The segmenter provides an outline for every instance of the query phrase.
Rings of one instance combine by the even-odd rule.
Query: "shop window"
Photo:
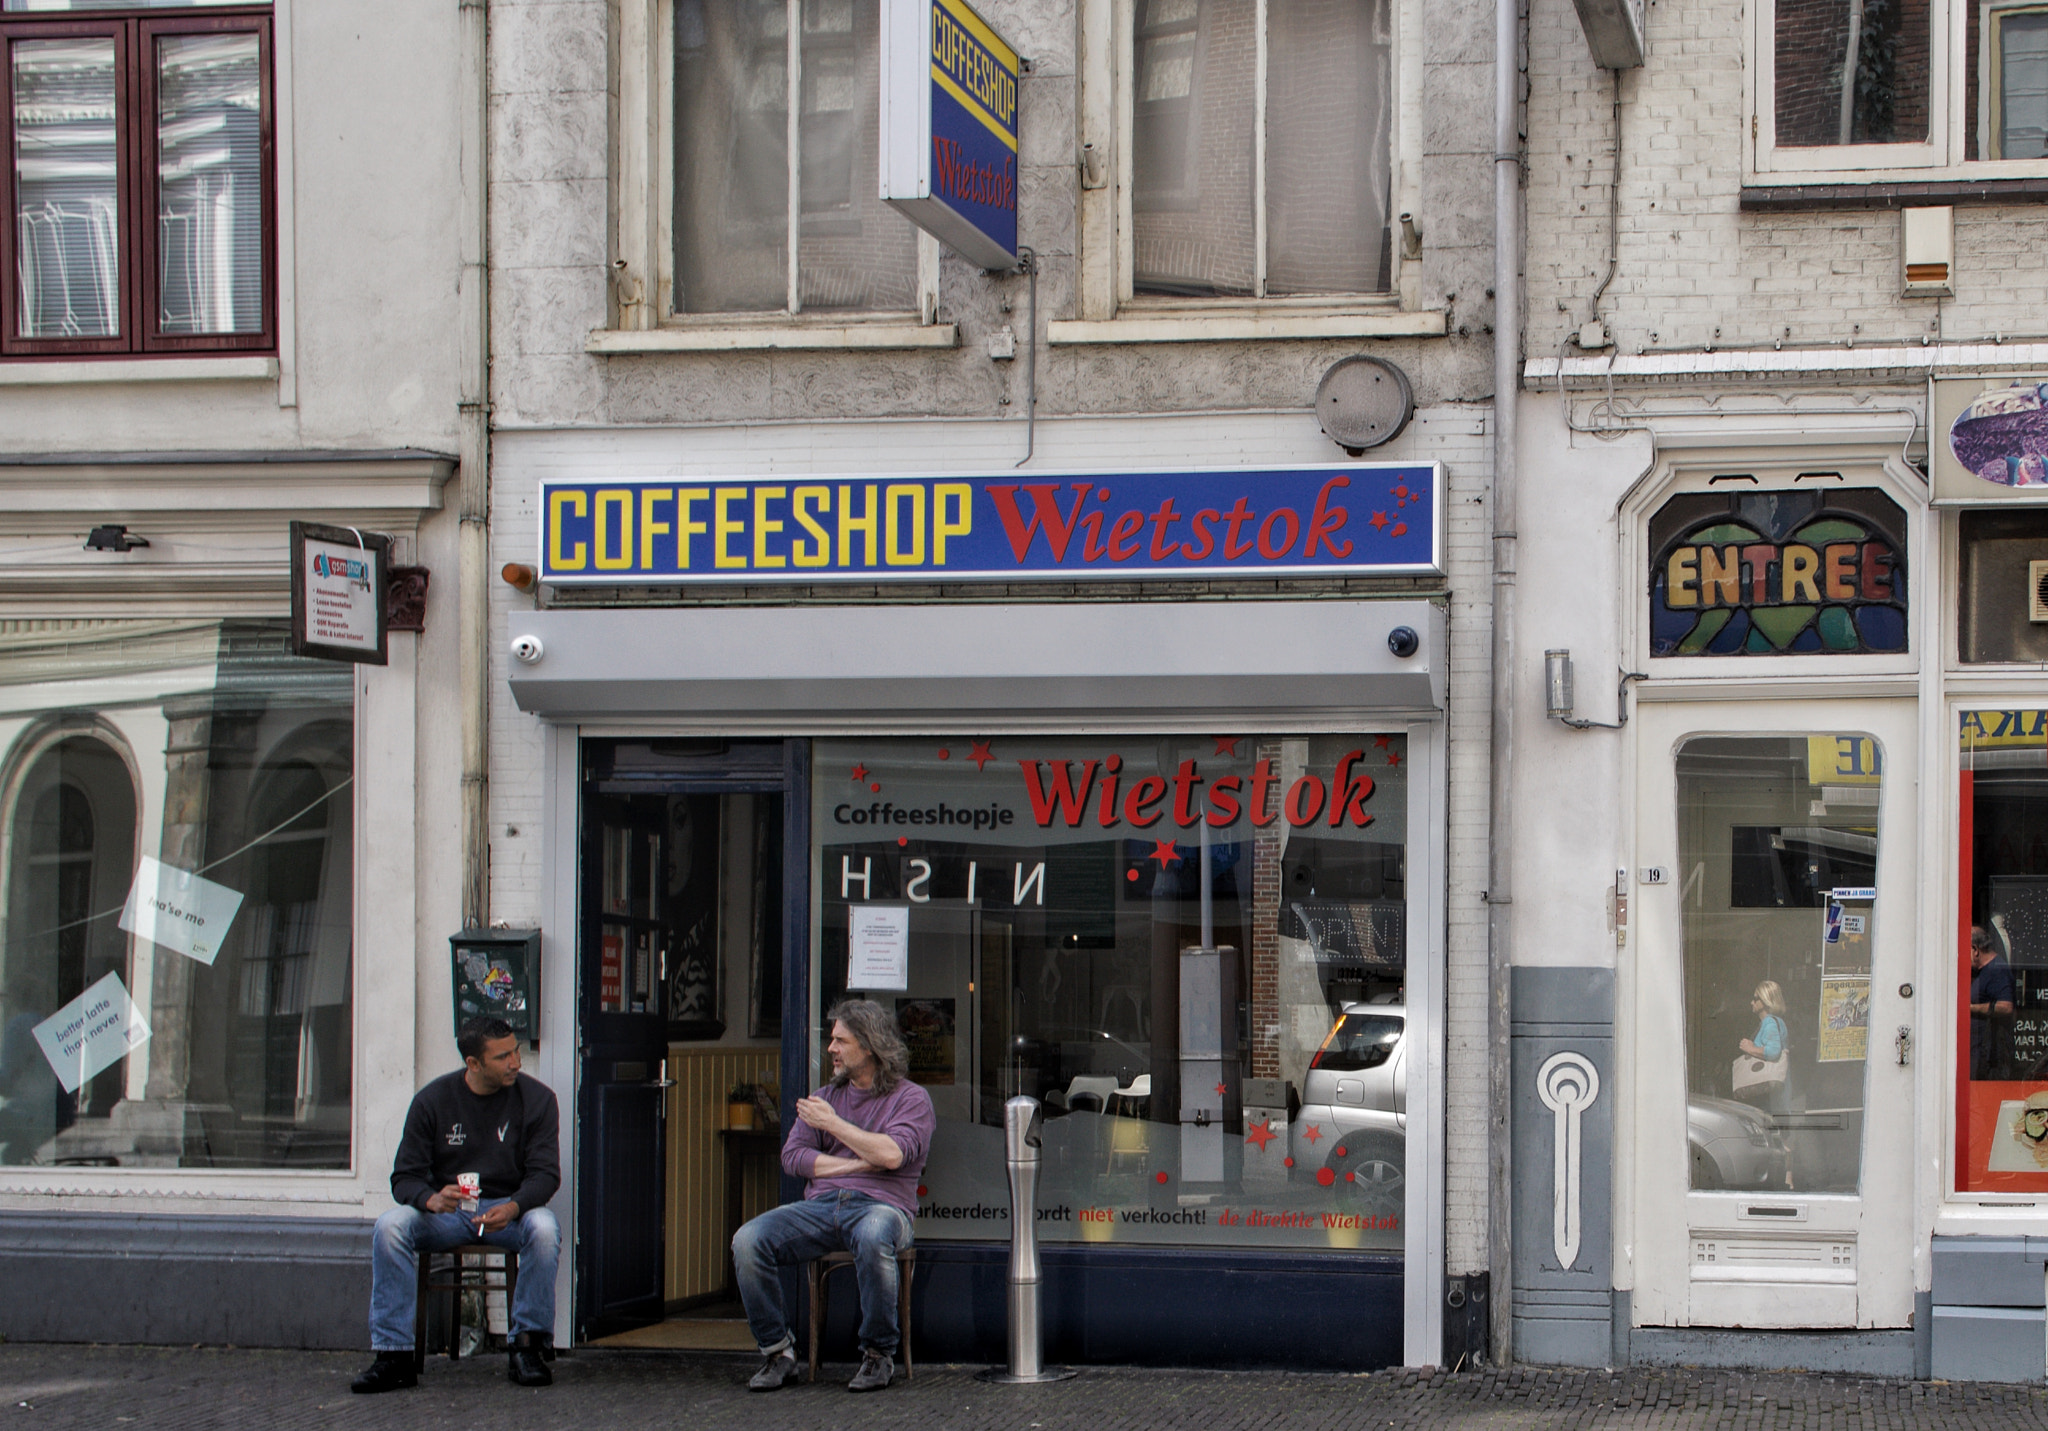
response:
[[[260,622],[178,626],[114,622],[97,629],[0,637],[0,1000],[0,1163],[140,1167],[348,1167],[351,1153],[353,1014],[352,682],[349,668],[291,657],[284,629]]]
[[[0,293],[0,352],[21,356],[265,350],[275,346],[270,21],[267,6],[123,5],[141,15],[62,14],[114,8],[85,1],[6,0],[0,19],[0,76],[7,97],[0,114],[8,219],[0,235],[8,281]]]
[[[1253,0],[1138,0],[1132,33],[1130,270],[1134,292],[1179,297],[1250,297],[1384,293],[1391,287],[1388,225],[1392,156],[1391,11],[1385,3],[1260,4]]]
[[[1046,1105],[1041,1232],[1052,1241],[1402,1249],[1409,1047],[1424,1034],[1406,1008],[1406,736],[1366,735],[819,741],[814,749],[817,1012],[850,992],[895,1009],[911,1052],[911,1076],[930,1091],[941,1120],[920,1194],[919,1239],[1001,1239],[1007,1228],[1000,1111],[1006,1098],[1028,1094]]]
[[[1955,1025],[1957,1162],[1956,1187],[1961,1191],[2048,1193],[2048,1072],[2048,709],[1968,710],[1960,715],[1959,888],[1962,893],[1955,973],[1958,1004],[1968,1008]]]
[[[1649,584],[1650,656],[1753,657],[1903,653],[1909,648],[1905,513],[1890,497],[1877,489],[1822,487],[1770,491],[1744,487],[1736,491],[1685,492],[1672,497],[1649,519]]]
[[[1847,734],[1803,737],[1700,737],[1684,742],[1677,755],[1680,881],[1691,1187],[1855,1194],[1859,1188],[1868,1032],[1883,752],[1868,736]]]
[[[680,314],[919,310],[920,290],[917,231],[877,197],[879,0],[673,0],[673,312]]]
[[[2031,572],[2032,563],[2048,561],[2048,510],[2028,509],[2009,511],[1965,511],[1960,514],[1959,655],[1962,662],[2048,662],[2048,620],[2037,619],[2039,598]]]

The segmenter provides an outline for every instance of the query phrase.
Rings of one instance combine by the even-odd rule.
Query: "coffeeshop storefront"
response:
[[[563,1305],[577,1339],[697,1346],[717,1321],[745,1347],[724,1249],[740,1218],[802,1191],[774,1163],[792,1102],[822,1081],[825,1010],[850,994],[892,1007],[941,1120],[920,1189],[912,1333],[918,1360],[1001,1360],[1010,1216],[1000,1128],[1003,1101],[1023,1093],[1046,1105],[1039,1206],[1048,1356],[1071,1361],[1360,1368],[1436,1361],[1443,1266],[1442,1122],[1446,611],[1426,593],[1228,599],[1227,579],[1260,570],[1320,576],[1439,573],[1440,468],[1370,464],[1259,471],[941,478],[542,483],[541,601],[513,609],[502,633],[513,700],[537,720],[543,759],[545,1024],[537,1070],[580,1109],[565,1131],[564,1225],[576,1229]],[[953,593],[1001,577],[1005,599],[843,604],[828,587],[846,560],[872,586],[862,547]],[[692,577],[739,559],[756,582],[776,558],[823,573],[780,604],[710,605]],[[1089,600],[1090,577],[1195,576],[1217,582],[1208,600]],[[679,604],[624,606],[606,582],[648,583],[658,570]],[[1050,573],[1079,595],[1034,601],[1025,582]],[[833,1300],[834,1337],[850,1346],[851,1285]]]

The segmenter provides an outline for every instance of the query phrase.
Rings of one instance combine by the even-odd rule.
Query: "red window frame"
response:
[[[243,8],[209,7],[203,12],[93,12],[90,18],[34,19],[0,16],[0,204],[0,358],[20,359],[276,352],[276,184],[272,21],[269,6]],[[258,38],[261,93],[261,326],[258,332],[231,334],[165,334],[160,331],[158,224],[159,176],[156,49],[158,37],[194,33],[252,33]],[[19,336],[20,287],[17,266],[17,221],[12,46],[22,40],[110,35],[115,41],[117,190],[120,205],[118,279],[119,337],[32,339]]]

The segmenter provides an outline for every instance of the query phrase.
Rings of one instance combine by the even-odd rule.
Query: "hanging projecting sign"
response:
[[[1017,220],[1019,56],[964,0],[883,0],[880,69],[880,197],[968,260],[990,270],[1015,268],[1018,260]]]
[[[710,581],[1105,580],[1206,576],[1434,574],[1442,572],[1441,467],[1362,463],[1275,469],[1216,469],[988,476],[708,478],[660,481],[548,480],[541,483],[540,579],[553,584],[684,584]]]
[[[1930,478],[1934,500],[1940,504],[1991,504],[2010,500],[2037,504],[2048,499],[2048,381],[2036,376],[1935,380],[1929,419]]]
[[[291,647],[295,654],[377,665],[387,664],[387,575],[390,539],[380,534],[294,521],[290,525],[291,577]]]
[[[1649,520],[1650,655],[1732,657],[1903,652],[1908,648],[1905,513],[1885,493],[1865,487],[1678,494]]]

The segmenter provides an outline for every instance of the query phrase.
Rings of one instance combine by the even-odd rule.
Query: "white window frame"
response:
[[[1389,336],[1442,336],[1445,315],[1421,308],[1421,260],[1407,254],[1402,216],[1426,232],[1420,197],[1423,0],[1392,0],[1394,101],[1391,146],[1391,235],[1395,250],[1392,292],[1298,297],[1181,298],[1135,294],[1132,198],[1136,0],[1079,0],[1080,139],[1079,318],[1049,324],[1052,344]],[[1258,166],[1254,214],[1260,287],[1264,279],[1266,237],[1262,164]],[[1258,0],[1261,37],[1257,121],[1263,155],[1266,0]]]
[[[1969,133],[1984,121],[1988,97],[1982,59],[1967,52],[1967,23],[1971,8],[2028,8],[1981,0],[1933,0],[1929,84],[1930,134],[1925,143],[1779,147],[1775,135],[1775,0],[1756,0],[1750,11],[1748,82],[1750,140],[1745,159],[1745,183],[1764,185],[1782,184],[1958,181],[2048,176],[2048,156],[2021,160],[1964,160]],[[1967,65],[1979,65],[1980,93],[1975,113],[1966,113]]]
[[[621,0],[614,9],[618,82],[613,112],[612,197],[616,236],[612,261],[612,313],[608,327],[591,332],[586,347],[589,352],[718,351],[757,348],[949,348],[958,345],[955,325],[938,323],[939,245],[927,233],[918,235],[918,307],[916,311],[802,313],[797,290],[797,245],[791,237],[786,309],[780,311],[680,315],[672,312],[674,288],[673,0]],[[800,0],[785,0],[790,12],[792,97],[800,80]],[[796,188],[799,167],[790,165],[789,223],[801,222]],[[800,113],[792,103],[789,118],[793,154]]]

